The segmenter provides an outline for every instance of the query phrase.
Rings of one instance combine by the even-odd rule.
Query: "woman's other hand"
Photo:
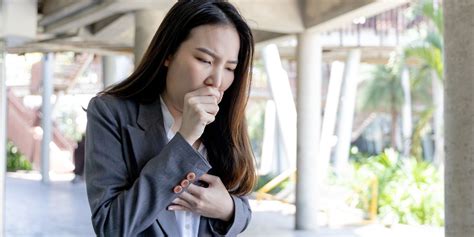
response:
[[[194,212],[202,216],[228,221],[233,217],[234,211],[234,206],[232,198],[226,189],[219,177],[213,175],[205,174],[199,179],[209,184],[207,188],[192,184],[176,198],[168,208],[168,210],[181,210]]]
[[[179,132],[190,145],[193,145],[200,137],[204,131],[205,126],[213,122],[219,110],[218,101],[221,95],[217,88],[209,86],[203,87],[188,93],[185,95],[184,102],[182,122]]]

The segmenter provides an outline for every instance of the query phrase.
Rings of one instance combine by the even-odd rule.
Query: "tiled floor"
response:
[[[19,178],[7,177],[6,182],[6,236],[28,236],[41,237],[60,236],[64,237],[71,236],[94,236],[92,228],[90,224],[90,212],[87,201],[85,187],[84,183],[78,184],[72,184],[68,181],[53,182],[48,185],[43,184],[32,176],[32,180]]]
[[[79,237],[94,236],[90,221],[90,213],[84,183],[72,184],[69,180],[73,177],[69,176],[52,177],[54,179],[63,181],[53,181],[50,185],[41,184],[38,174],[21,175],[9,173],[6,179],[6,236],[19,237],[66,237],[70,236]],[[293,231],[294,221],[294,207],[288,205],[251,201],[252,208],[254,212],[250,226],[245,233],[239,236],[248,237],[308,237],[312,236],[323,237],[389,237],[402,236],[406,237],[417,236],[444,237],[443,228],[397,226],[396,228],[389,229],[379,225],[357,226],[338,228],[334,226],[330,228],[324,226],[319,228],[317,232]],[[273,206],[272,211],[267,207]]]

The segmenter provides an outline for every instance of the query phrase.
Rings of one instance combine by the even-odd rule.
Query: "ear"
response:
[[[172,55],[171,55],[169,56],[168,56],[164,63],[164,65],[165,67],[169,67],[169,65],[172,59]]]

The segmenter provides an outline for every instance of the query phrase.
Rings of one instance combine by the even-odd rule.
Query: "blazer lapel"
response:
[[[157,155],[168,142],[166,136],[163,123],[163,117],[161,109],[161,104],[158,98],[154,103],[148,104],[140,104],[139,106],[137,122],[138,128],[131,125],[127,125],[130,141],[132,148],[132,153],[137,163],[137,166],[133,172],[137,177],[144,165],[152,158]],[[180,236],[174,211],[163,210],[159,212],[157,218],[159,224],[168,236]]]
[[[146,163],[153,157],[156,156],[167,143],[164,129],[160,103],[146,104],[145,105],[141,104],[139,106],[137,122],[137,126],[127,125],[126,129],[128,130],[132,152],[128,151],[135,159],[138,167],[133,167],[133,173],[138,174]]]

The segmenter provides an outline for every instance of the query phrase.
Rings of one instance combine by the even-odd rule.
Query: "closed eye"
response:
[[[211,62],[207,60],[200,58],[195,58],[201,62],[208,64],[211,64]]]

